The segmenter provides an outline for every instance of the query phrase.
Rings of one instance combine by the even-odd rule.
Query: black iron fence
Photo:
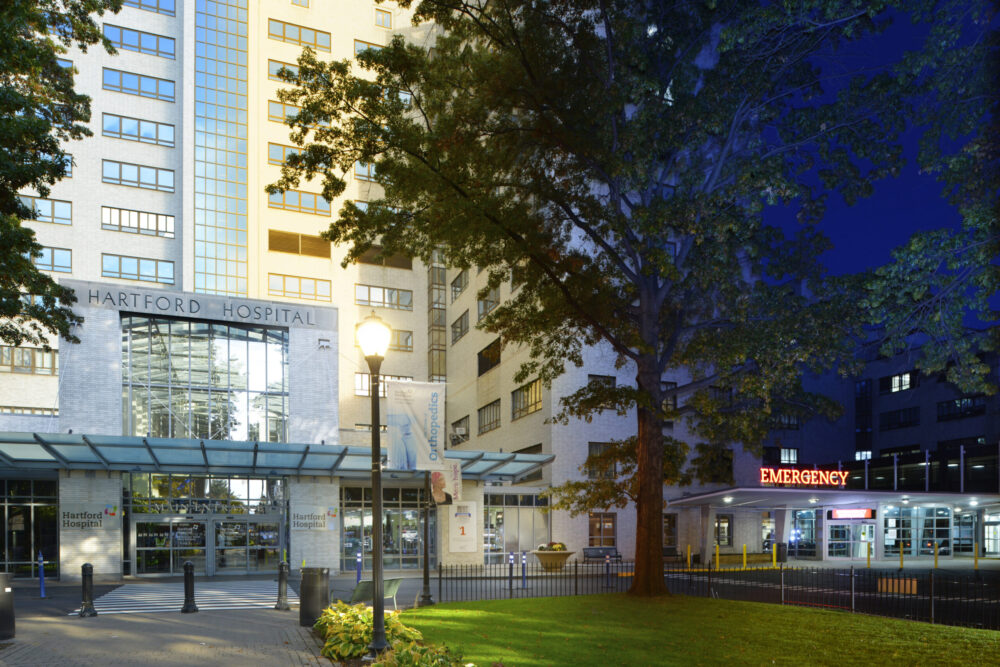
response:
[[[836,569],[772,566],[714,570],[671,566],[664,568],[665,582],[671,593],[705,597],[815,607],[959,626],[1000,629],[1000,574],[992,572],[960,572],[937,570]],[[627,591],[631,583],[635,564],[629,561],[597,563],[569,562],[559,570],[549,571],[537,564],[518,559],[504,564],[438,566],[438,601],[452,601],[582,595]]]

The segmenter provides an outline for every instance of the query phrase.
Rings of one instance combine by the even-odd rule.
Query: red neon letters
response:
[[[818,486],[845,486],[848,471],[802,470],[786,468],[775,468],[761,467],[760,472],[760,484],[772,484]]]

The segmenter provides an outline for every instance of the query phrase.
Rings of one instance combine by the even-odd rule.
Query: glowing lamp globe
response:
[[[357,335],[359,344],[365,357],[377,356],[384,357],[389,345],[391,334],[391,328],[373,313],[360,324],[357,330]]]

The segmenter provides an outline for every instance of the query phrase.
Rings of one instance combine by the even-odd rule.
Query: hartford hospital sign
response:
[[[240,323],[294,327],[334,329],[336,324],[334,310],[327,308],[304,307],[282,303],[162,290],[150,290],[125,286],[80,281],[64,280],[60,283],[73,289],[81,305],[93,308],[104,308],[127,312]]]

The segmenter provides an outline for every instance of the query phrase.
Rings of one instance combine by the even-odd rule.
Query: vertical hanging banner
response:
[[[386,419],[388,440],[388,468],[398,470],[445,470],[443,438],[444,432],[443,425],[445,398],[445,384],[390,380],[385,382],[387,401]]]
[[[462,486],[461,463],[457,461],[448,461],[443,463],[443,469],[430,472],[431,499],[437,505],[449,505],[462,500]]]
[[[465,553],[477,551],[477,536],[476,503],[471,501],[453,505],[449,511],[449,551],[455,553]]]

